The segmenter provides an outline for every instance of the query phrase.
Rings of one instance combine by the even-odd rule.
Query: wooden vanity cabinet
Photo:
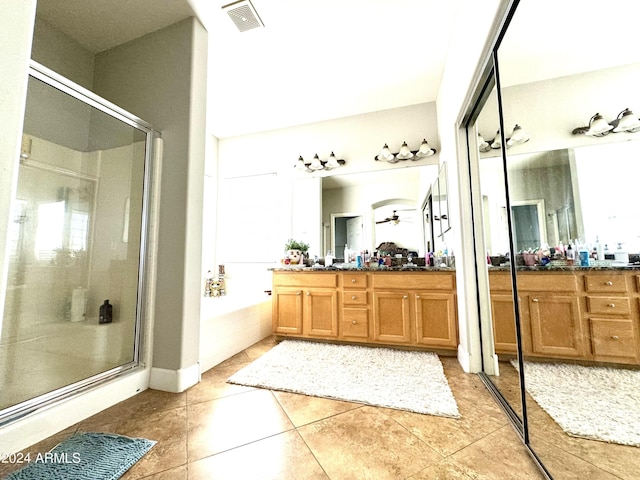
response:
[[[273,272],[273,330],[276,334],[329,338],[338,338],[338,307],[337,274],[332,273]]]
[[[523,343],[523,355],[544,358],[574,359],[601,362],[639,364],[640,339],[638,328],[640,317],[640,276],[629,270],[583,270],[548,272],[518,272],[518,285]],[[515,354],[515,329],[509,272],[489,272],[490,290],[495,349],[497,353]]]
[[[431,272],[426,275],[418,273],[387,273],[372,273],[373,289],[373,336],[375,341],[423,346],[434,348],[457,348],[458,343],[457,324],[457,315],[455,301],[455,274],[451,272]]]
[[[275,334],[311,338],[320,338],[340,341],[456,350],[458,343],[455,286],[455,272],[376,272],[356,271],[334,272],[299,272],[275,271],[273,294],[273,330]]]

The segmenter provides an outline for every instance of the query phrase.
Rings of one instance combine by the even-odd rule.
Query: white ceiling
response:
[[[264,24],[264,28],[240,32],[221,7],[233,0],[38,0],[38,14],[49,23],[93,52],[99,52],[164,27],[196,13],[209,32],[208,131],[221,138],[280,128],[420,103],[435,101],[446,56],[457,0],[251,0]]]

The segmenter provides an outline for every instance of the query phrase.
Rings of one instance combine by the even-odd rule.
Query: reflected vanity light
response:
[[[506,144],[507,148],[525,143],[530,139],[529,134],[518,124],[516,124],[513,129],[511,135],[506,140]],[[498,130],[493,138],[489,140],[485,140],[479,132],[478,135],[478,148],[480,152],[485,153],[493,149],[499,149],[502,147],[501,142],[500,130]]]
[[[600,137],[605,136],[612,132],[617,133],[623,132],[632,133],[640,131],[640,119],[629,109],[625,107],[612,122],[608,122],[598,113],[591,117],[588,126],[578,127],[571,132],[575,135],[582,134],[590,136]]]
[[[625,132],[633,133],[640,130],[640,120],[632,111],[626,108],[621,112],[619,113],[616,119],[612,123],[614,133]]]
[[[332,151],[327,160],[321,160],[316,153],[310,162],[306,163],[301,155],[299,157],[295,165],[295,170],[303,171],[311,173],[315,171],[326,170],[332,170],[346,164],[346,160],[338,159]]]
[[[515,145],[519,145],[527,142],[530,138],[527,132],[520,126],[517,123],[514,128],[510,137],[506,142],[508,147]]]
[[[412,160],[414,161],[434,155],[437,151],[430,146],[424,138],[420,146],[417,150],[411,150],[404,141],[398,153],[392,153],[386,143],[378,155],[374,157],[374,160],[379,161],[386,161],[389,163],[396,163],[402,160]]]

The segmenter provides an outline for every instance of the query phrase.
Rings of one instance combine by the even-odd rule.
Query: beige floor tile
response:
[[[480,480],[537,480],[545,478],[537,467],[511,425],[507,425],[469,445],[453,455],[453,459],[466,469],[465,473],[473,478]]]
[[[183,465],[178,467],[169,469],[162,472],[157,473],[144,477],[143,476],[143,480],[188,480],[188,469],[187,465]],[[122,478],[126,480],[126,477],[120,477]]]
[[[411,434],[378,408],[365,406],[299,428],[298,431],[322,467],[332,480],[349,479],[373,479],[378,480],[406,478],[441,460],[440,456],[415,436]]]
[[[461,465],[453,458],[449,457],[408,478],[407,480],[469,480],[476,479],[477,475],[472,471]]]
[[[270,336],[255,344],[248,348],[244,351],[250,360],[252,361],[258,358],[278,344],[279,340],[273,335]]]
[[[419,414],[398,410],[387,410],[388,415],[392,417],[414,435],[421,439],[433,449],[443,456],[448,456],[508,424],[508,420],[496,404],[490,402],[485,399],[474,401],[464,399],[457,401],[461,417],[457,419],[428,415]]]
[[[189,464],[188,480],[235,480],[248,479],[270,480],[293,479],[323,480],[328,478],[298,433],[292,430],[194,462]]]
[[[284,432],[294,427],[271,392],[267,390],[256,389],[247,392],[210,401],[187,405],[188,419],[188,457],[190,462],[271,436]]]
[[[570,478],[562,467],[562,460],[558,461],[567,455],[572,462],[574,457],[590,464],[621,479],[635,480],[640,477],[640,448],[575,437],[566,434],[556,422],[545,412],[541,410],[530,417],[530,442],[533,449],[538,455],[543,463],[548,462],[558,469],[559,478]]]
[[[251,363],[248,359],[241,360],[237,358],[235,362],[229,363],[226,362],[204,373],[201,382],[187,390],[186,394],[187,398],[186,403],[191,404],[212,400],[253,390],[255,388],[227,383],[227,379],[243,367]]]
[[[629,479],[630,480],[638,478],[638,469],[631,475],[627,474],[620,477],[607,472],[589,462],[575,456],[551,444],[539,439],[533,439],[535,444],[534,450],[545,466],[552,473],[554,480],[581,480],[586,479],[609,480]]]
[[[108,424],[112,424],[114,420],[128,418],[126,417],[136,418],[158,412],[170,410],[186,406],[186,393],[173,393],[150,389],[144,391],[97,414],[67,429],[71,431],[78,429],[85,431],[100,431],[101,426]]]
[[[133,437],[146,438],[157,442],[150,451],[123,476],[123,480],[131,480],[141,478],[183,465],[187,462],[187,416],[186,407],[165,411],[157,412],[137,417],[125,417],[112,424],[104,426],[104,431]]]
[[[362,404],[297,394],[285,392],[273,391],[274,395],[288,416],[295,427],[297,427],[339,414],[356,408],[360,408]]]

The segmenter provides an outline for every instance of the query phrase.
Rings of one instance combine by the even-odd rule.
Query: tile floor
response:
[[[147,390],[27,449],[34,453],[47,451],[76,430],[109,432],[158,440],[151,451],[125,474],[123,479],[174,480],[251,479],[376,479],[471,479],[522,480],[543,478],[531,459],[505,416],[476,375],[464,374],[455,358],[441,357],[445,372],[461,412],[461,419],[446,418],[227,384],[228,377],[272,347],[277,340],[269,337],[203,374],[202,382],[185,392],[178,394]],[[0,474],[8,473],[10,466],[0,464]]]

